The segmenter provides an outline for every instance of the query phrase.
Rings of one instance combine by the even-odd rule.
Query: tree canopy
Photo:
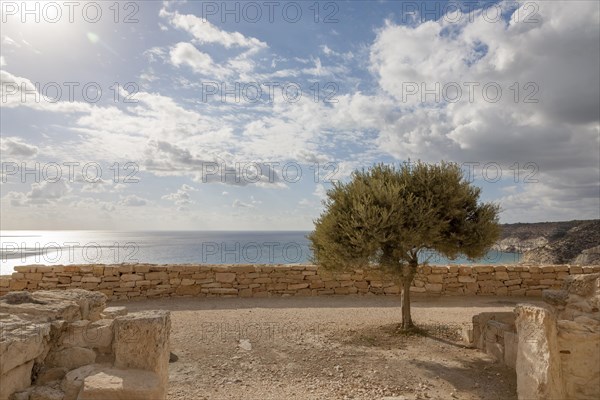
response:
[[[374,264],[398,273],[407,291],[410,286],[418,263],[420,252],[433,250],[452,259],[462,254],[471,259],[482,257],[499,236],[498,213],[500,208],[494,203],[479,203],[480,189],[470,184],[457,164],[444,162],[433,164],[417,162],[402,164],[398,167],[392,165],[378,164],[367,170],[355,171],[347,183],[337,182],[327,193],[324,212],[315,222],[315,229],[309,236],[315,262],[329,269],[363,266]]]

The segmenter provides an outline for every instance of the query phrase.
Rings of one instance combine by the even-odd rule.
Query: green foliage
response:
[[[315,222],[315,229],[309,236],[315,262],[327,268],[343,268],[374,263],[401,273],[403,265],[417,266],[419,251],[434,250],[452,259],[462,254],[471,259],[482,257],[499,236],[498,213],[500,207],[491,203],[478,204],[480,190],[465,180],[459,166],[453,163],[429,164],[418,162],[404,164],[399,167],[379,164],[367,170],[355,171],[348,183],[337,183],[327,193],[324,212]]]

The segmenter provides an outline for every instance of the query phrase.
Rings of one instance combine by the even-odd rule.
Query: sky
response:
[[[0,39],[1,170],[0,199],[2,229],[217,230],[311,230],[331,182],[349,179],[351,172],[380,162],[399,164],[410,160],[459,162],[468,180],[482,188],[481,201],[496,201],[502,208],[500,220],[504,223],[600,218],[600,3],[594,1],[447,2],[443,1],[320,1],[275,2],[145,1],[99,2],[0,1],[2,24]]]

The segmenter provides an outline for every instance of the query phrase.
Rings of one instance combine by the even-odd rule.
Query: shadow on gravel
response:
[[[460,393],[459,397],[452,397],[449,392],[442,397],[431,397],[448,399],[463,398],[466,391],[473,398],[491,400],[516,400],[516,378],[515,371],[503,365],[493,362],[491,358],[462,344],[458,325],[451,324],[421,324],[414,332],[404,333],[398,331],[399,324],[388,324],[360,329],[348,330],[338,333],[338,338],[343,345],[361,347],[366,350],[386,351],[391,350],[401,350],[397,360],[399,366],[408,370],[415,368],[422,371],[421,375],[426,376],[430,387],[440,388],[440,380],[445,381]],[[441,343],[437,346],[433,346],[432,341]],[[435,358],[431,359],[431,351]]]
[[[418,325],[414,331],[406,332],[399,331],[399,324],[389,324],[381,326],[371,326],[357,330],[351,329],[344,332],[345,336],[341,342],[345,344],[356,345],[368,347],[379,347],[385,349],[393,348],[396,349],[404,349],[408,345],[422,341],[425,337],[442,343],[460,348],[465,348],[467,347],[460,343],[461,338],[460,331],[463,325],[445,324],[424,324]]]
[[[412,364],[428,373],[431,380],[438,379],[445,380],[459,391],[471,393],[479,399],[486,400],[517,400],[515,371],[505,366],[482,359],[472,360],[464,359],[460,367],[455,365],[449,366],[434,361],[414,360]]]
[[[203,297],[189,298],[172,298],[150,299],[142,301],[116,301],[109,304],[127,306],[130,310],[159,309],[166,309],[174,311],[223,310],[262,308],[269,309],[324,308],[401,308],[400,296],[379,296],[335,295],[333,296],[303,297],[236,298],[207,298]],[[474,296],[413,296],[411,298],[411,308],[415,309],[426,308],[463,308],[467,307],[482,308],[498,308],[515,306],[519,303],[539,303],[543,300],[537,298]]]

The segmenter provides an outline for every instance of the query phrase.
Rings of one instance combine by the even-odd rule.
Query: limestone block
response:
[[[209,288],[209,293],[225,295],[237,295],[238,291],[237,289],[231,288],[211,288],[210,290]]]
[[[101,317],[104,319],[113,319],[119,316],[127,315],[128,312],[126,307],[108,307],[103,310]]]
[[[516,363],[518,342],[518,338],[516,332],[504,332],[504,364],[514,369],[516,368]]]
[[[461,330],[461,336],[464,343],[470,347],[472,347],[473,343],[473,331],[472,327],[467,326],[463,326]]]
[[[96,358],[96,354],[93,350],[81,347],[71,347],[51,352],[46,359],[47,365],[53,367],[63,367],[69,370],[75,369],[79,367],[94,363]]]
[[[583,268],[580,266],[571,266],[569,270],[570,274],[582,274],[583,272]]]
[[[34,362],[33,360],[28,362],[10,370],[5,373],[0,375],[1,384],[0,385],[0,400],[7,400],[11,394],[26,388],[31,385],[31,374]]]
[[[600,287],[600,274],[591,274],[589,275],[575,275],[569,277],[563,281],[562,289],[566,291],[571,294],[575,294],[583,297],[587,297],[592,296],[596,292],[597,294]]]
[[[559,350],[558,346],[556,317],[551,308],[531,305],[518,305],[515,310],[517,314],[516,325],[518,341],[516,365],[518,398],[531,400],[554,399],[561,399],[565,398],[561,377]]]
[[[424,285],[427,292],[440,293],[442,292],[442,284],[438,283],[428,283]]]
[[[35,292],[33,296],[39,296],[40,300],[56,301],[56,300],[60,301],[66,299],[73,301],[79,305],[82,319],[88,319],[92,321],[100,319],[100,315],[106,306],[107,297],[104,294],[80,289],[72,289],[67,291],[43,291]]]
[[[169,345],[170,331],[171,325],[170,312],[162,310],[132,313],[115,319],[115,336],[113,345],[115,357],[114,367],[122,369],[129,368],[151,371],[157,374],[165,389],[168,381]]]
[[[150,266],[148,265],[135,265],[134,264],[133,269],[136,273],[146,273],[150,272]]]
[[[472,316],[473,336],[473,346],[484,351],[485,347],[486,328],[488,325],[488,321],[496,321],[504,324],[509,327],[514,325],[515,314],[511,312],[485,312]],[[511,329],[513,328],[502,328],[505,329]]]
[[[36,385],[42,385],[54,381],[59,381],[63,379],[68,371],[65,367],[55,367],[53,368],[46,368],[41,371],[40,372],[35,382]]]
[[[7,318],[0,320],[0,375],[5,375],[8,371],[37,358],[47,352],[49,347],[48,343],[51,330],[51,326],[47,323],[42,324],[32,323],[11,315]]]
[[[215,278],[217,282],[230,283],[236,280],[236,274],[234,273],[219,272],[215,274]],[[261,282],[256,282],[259,283]]]
[[[384,289],[384,293],[387,294],[399,294],[400,292],[400,287],[396,285],[392,286],[391,286]]]
[[[144,280],[142,275],[134,274],[124,274],[120,276],[121,281],[127,282],[138,281]]]
[[[50,292],[40,292],[31,293],[25,292],[13,292],[9,293],[0,300],[0,313],[17,314],[26,319],[38,322],[47,322],[59,319],[70,321],[81,319],[81,313],[79,305],[73,301],[61,299],[56,299],[42,298],[41,294]]]
[[[81,281],[81,282],[86,283],[98,283],[102,282],[101,278],[97,277],[89,276],[91,277],[85,276],[84,276]]]
[[[10,400],[30,400],[30,396],[33,391],[34,387],[35,386],[31,386],[21,391],[13,393],[10,397]]]
[[[111,346],[113,337],[113,328],[114,320],[110,319],[102,319],[91,323],[87,320],[77,321],[71,324],[67,329],[63,337],[62,344],[65,347],[105,348],[109,348]]]
[[[150,272],[145,274],[145,279],[148,280],[168,280],[169,278],[168,273],[163,271],[159,272]]]
[[[132,370],[104,369],[104,370],[94,373],[85,378],[82,389],[77,400],[163,400],[166,398],[165,389],[158,375],[154,372],[142,370]]]
[[[496,271],[495,273],[495,277],[497,280],[501,280],[504,281],[509,279],[509,276],[507,272],[501,271]]]
[[[196,285],[192,285],[194,286],[179,286],[175,291],[176,294],[182,296],[188,295],[192,295],[194,296],[199,294],[201,290],[201,287]]]
[[[308,283],[304,283],[288,284],[287,290],[297,290],[301,289],[308,288],[310,284],[307,282]]]
[[[504,345],[498,342],[493,342],[489,341],[491,342],[486,342],[486,345],[485,350],[487,354],[491,356],[498,362],[504,362]]]
[[[560,355],[561,367],[565,388],[565,397],[571,399],[595,399],[600,398],[600,326],[597,321],[584,317],[579,317],[574,321],[558,321],[558,343]]]
[[[98,365],[94,364],[92,365],[87,365],[73,370],[67,373],[65,377],[61,383],[61,388],[64,392],[65,396],[64,400],[77,400],[80,391],[83,385],[84,379],[88,376],[102,368]]]

